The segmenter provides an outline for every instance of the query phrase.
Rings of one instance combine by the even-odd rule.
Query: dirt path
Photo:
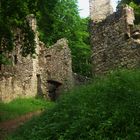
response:
[[[34,116],[36,116],[40,115],[43,111],[42,110],[38,110],[40,111],[32,112],[29,113],[14,119],[10,120],[0,123],[0,140],[5,140],[4,137],[6,137],[7,134],[11,133],[18,127],[30,119]]]

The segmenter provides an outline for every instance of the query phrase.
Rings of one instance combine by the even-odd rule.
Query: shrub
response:
[[[9,138],[12,140],[70,140],[139,140],[140,136],[140,118],[139,120],[140,112],[140,70],[132,71],[123,70],[123,71],[114,72],[109,74],[108,76],[99,78],[89,85],[77,88],[61,97],[60,99],[53,108],[45,112],[41,117],[34,119],[26,124],[21,128],[12,136]]]

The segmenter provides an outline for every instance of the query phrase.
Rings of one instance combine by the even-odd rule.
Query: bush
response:
[[[45,112],[41,117],[34,119],[26,124],[21,128],[12,136],[8,139],[13,140],[74,140],[139,140],[140,136],[140,118],[139,120],[140,112],[140,71],[128,71],[124,70],[122,71],[114,72],[105,77],[98,78],[94,83],[89,85],[77,88],[61,97],[60,99],[53,108]]]

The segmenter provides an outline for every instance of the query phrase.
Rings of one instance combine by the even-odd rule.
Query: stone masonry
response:
[[[68,46],[68,42],[65,38],[59,40],[53,45],[46,49],[44,46],[44,44],[40,42],[40,46],[39,63],[39,68],[38,77],[41,81],[42,83],[40,88],[38,89],[40,90],[39,93],[43,93],[53,100],[55,100],[59,95],[62,91],[66,91],[73,87],[73,78],[72,65],[71,56],[71,52]],[[55,90],[57,91],[52,91]],[[47,91],[47,95],[46,93]]]
[[[93,73],[94,75],[98,75],[103,74],[111,70],[114,70],[120,68],[125,68],[130,69],[139,68],[140,66],[140,27],[135,25],[134,24],[134,13],[132,8],[126,5],[126,6],[122,7],[116,12],[107,16],[106,17],[105,19],[101,20],[95,20],[91,15],[91,37],[92,53]],[[101,10],[100,8],[97,9]],[[94,9],[93,11],[90,12],[94,12]],[[105,1],[108,2],[108,0]]]
[[[97,21],[98,21],[98,22],[103,20],[104,19],[109,15],[112,13],[113,13],[113,9],[111,5],[111,0],[99,0],[101,1],[97,0],[89,0],[90,12],[90,16],[91,20],[95,21],[93,22]]]
[[[15,47],[13,51],[9,54],[7,54],[8,58],[11,60],[12,64],[6,66],[2,65],[0,71],[0,101],[8,102],[16,98],[23,97],[29,97],[42,96],[49,99],[54,100],[56,99],[63,90],[67,90],[71,88],[73,84],[72,70],[71,61],[71,52],[69,48],[68,49],[68,44],[66,39],[62,39],[60,40],[54,45],[49,48],[46,48],[43,43],[39,41],[37,29],[36,31],[36,21],[33,15],[31,15],[27,17],[28,22],[29,22],[32,29],[35,33],[36,51],[36,55],[33,57],[30,56],[24,57],[21,54],[21,50],[22,36],[20,30],[21,29],[16,29],[15,32],[16,39],[15,43]]]

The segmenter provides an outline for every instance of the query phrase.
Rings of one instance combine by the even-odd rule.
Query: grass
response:
[[[46,108],[51,106],[52,103],[44,100],[32,98],[28,98],[30,99],[16,99],[8,103],[2,103],[1,101],[0,106],[0,122],[12,119],[25,114],[31,112],[36,111],[42,109],[46,109]]]
[[[34,119],[27,123],[15,132],[8,140],[70,140],[139,140],[140,136],[140,70],[131,71],[127,70],[120,71],[114,72],[106,76],[98,78],[92,84],[77,88],[73,90],[61,97],[54,107],[46,111],[43,115],[39,117]]]

